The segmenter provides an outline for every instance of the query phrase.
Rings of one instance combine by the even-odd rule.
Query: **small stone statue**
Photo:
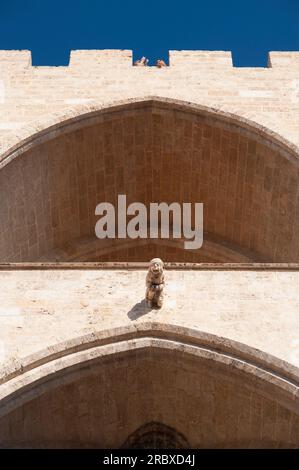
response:
[[[151,307],[155,306],[161,309],[163,302],[164,294],[163,290],[165,285],[163,269],[163,264],[162,260],[158,258],[151,259],[146,279],[146,293],[145,298],[148,306]]]

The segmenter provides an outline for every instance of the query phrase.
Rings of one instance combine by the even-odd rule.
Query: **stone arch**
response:
[[[228,339],[178,326],[155,323],[144,323],[137,326],[125,327],[78,338],[64,344],[60,344],[25,359],[20,365],[2,367],[0,391],[0,446],[5,447],[25,446],[42,447],[121,447],[136,430],[150,422],[162,423],[184,437],[191,447],[227,447],[233,442],[236,447],[262,447],[271,442],[273,447],[295,447],[298,443],[299,420],[298,407],[298,369],[263,352]]]
[[[296,262],[299,255],[298,200],[299,159],[297,147],[269,129],[235,114],[175,100],[151,97],[101,106],[96,104],[85,107],[79,107],[43,120],[3,143],[1,154],[0,186],[2,205],[0,215],[0,252],[2,261],[144,261],[157,251],[166,261],[205,262]],[[96,204],[104,199],[116,204],[116,194],[128,192],[128,202],[138,201],[147,204],[153,200],[203,202],[205,206],[205,246],[198,252],[183,250],[181,241],[171,240],[152,242],[121,240],[100,245],[94,235],[95,216],[94,211]]]

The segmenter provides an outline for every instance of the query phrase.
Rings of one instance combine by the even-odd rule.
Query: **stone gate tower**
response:
[[[299,52],[271,52],[267,68],[234,68],[229,51],[170,51],[168,67],[132,67],[132,51],[122,50],[72,51],[67,67],[32,67],[30,51],[0,51],[0,319],[0,447],[299,447],[299,292]],[[204,242],[201,250],[185,250],[181,239],[97,239],[94,234],[96,204],[105,200],[116,205],[118,194],[125,194],[129,202],[204,202]],[[165,302],[161,311],[147,310],[142,301],[147,263],[153,256],[164,259],[167,282]]]

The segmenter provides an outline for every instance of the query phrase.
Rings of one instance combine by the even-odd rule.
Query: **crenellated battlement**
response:
[[[71,50],[70,57],[68,66],[73,69],[83,68],[122,67],[126,68],[133,65],[133,50],[103,49],[105,50]],[[179,68],[187,67],[204,68],[224,68],[231,67],[238,68],[233,65],[232,54],[230,51],[183,50],[182,50],[171,50],[169,53],[169,66]],[[0,50],[0,70],[27,68],[32,67],[32,55],[30,50]],[[299,51],[281,52],[268,52],[268,68],[278,67],[299,68]],[[54,66],[48,68],[58,68]]]

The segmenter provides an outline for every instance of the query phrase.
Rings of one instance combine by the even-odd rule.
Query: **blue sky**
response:
[[[0,0],[0,49],[29,49],[33,51],[33,65],[67,65],[70,49],[133,49],[135,58],[146,54],[153,64],[158,57],[168,61],[168,50],[194,49],[211,50],[232,50],[234,66],[266,66],[268,50],[299,50],[299,0],[171,0],[138,0],[111,0],[107,1],[97,0]]]

